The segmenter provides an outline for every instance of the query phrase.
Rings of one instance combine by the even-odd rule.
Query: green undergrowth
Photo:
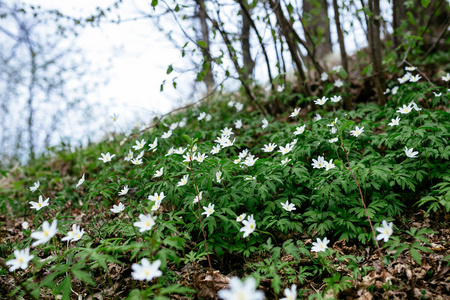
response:
[[[208,254],[213,269],[220,274],[241,277],[253,276],[264,288],[268,299],[280,298],[285,288],[297,284],[299,297],[337,297],[374,269],[362,255],[352,254],[344,255],[331,245],[344,241],[379,258],[367,213],[375,228],[381,227],[382,221],[393,222],[393,235],[388,242],[380,241],[385,266],[402,254],[409,253],[412,264],[420,264],[422,253],[433,251],[427,236],[436,233],[431,229],[408,228],[406,215],[423,209],[433,216],[435,226],[446,226],[450,209],[450,163],[448,89],[422,82],[401,85],[396,94],[387,94],[388,104],[382,107],[373,103],[357,104],[353,111],[342,110],[339,103],[328,102],[313,112],[305,107],[315,99],[300,99],[298,104],[302,109],[296,117],[289,117],[293,108],[278,116],[265,116],[243,104],[245,108],[239,111],[226,95],[208,106],[203,104],[169,116],[143,133],[136,131],[126,136],[118,129],[103,141],[72,151],[57,147],[50,149],[49,153],[27,165],[2,171],[0,199],[1,225],[0,257],[7,261],[14,259],[14,251],[31,247],[32,259],[27,269],[15,270],[16,280],[22,283],[0,291],[17,297],[28,292],[36,298],[51,299],[59,294],[65,300],[79,295],[141,299],[145,298],[170,299],[176,294],[185,299],[195,298],[202,289],[197,274],[209,274]],[[145,258],[152,262],[159,260],[162,275],[148,281],[135,280],[131,266]],[[58,234],[45,243],[33,247],[32,232],[41,231],[43,222],[57,220]],[[210,153],[226,127],[232,130],[230,145],[215,154]],[[72,229],[74,223],[86,231],[80,240],[71,242],[61,241]],[[152,215],[155,221],[150,230],[141,231],[137,224],[140,215]],[[311,251],[311,240],[326,238],[331,241],[325,252]],[[49,205],[38,210],[30,209],[30,201],[38,201],[39,195],[49,199]],[[131,150],[135,159],[143,150],[142,163],[135,164],[124,159]],[[253,216],[256,229],[250,230],[237,218],[243,214],[246,222]],[[323,156],[327,168],[313,168],[313,162]],[[172,147],[185,149],[183,154],[166,155]],[[108,163],[98,159],[108,152],[116,155]],[[265,152],[261,149],[270,142],[277,145],[273,152]],[[160,205],[148,198],[164,192]],[[110,210],[121,202],[126,208],[116,214]],[[255,159],[246,161],[242,153],[246,148]],[[204,153],[207,158],[189,161],[188,152],[194,157]],[[308,282],[323,282],[318,290],[312,290]],[[147,143],[137,151],[131,147],[143,140]],[[29,188],[38,180],[41,186],[33,193]],[[404,105],[410,108],[409,114],[397,112]],[[173,129],[169,138],[162,138],[171,124]],[[414,157],[407,157],[405,147],[417,153]],[[284,210],[285,203],[294,204],[295,210]],[[337,95],[329,88],[323,96],[330,97]],[[357,127],[364,127],[362,134],[351,134]],[[400,117],[399,125],[388,126],[396,117]],[[5,279],[10,273],[3,267],[0,274]],[[158,138],[155,152],[148,147]],[[293,149],[283,155],[280,146]],[[29,223],[29,229],[21,229],[23,220]],[[84,173],[86,181],[75,187]],[[187,184],[179,185],[181,179],[187,175]],[[235,128],[237,120],[242,120],[242,128]],[[211,214],[205,213],[212,203],[214,207]],[[192,202],[201,194],[200,205]],[[387,292],[390,288],[388,282],[382,288]],[[127,194],[119,195],[126,185]],[[262,129],[264,117],[269,123]],[[186,123],[183,128],[172,124]],[[197,297],[209,298],[207,293]],[[367,291],[377,288],[373,284]],[[162,169],[163,175],[155,176]],[[112,123],[120,125],[120,119]]]

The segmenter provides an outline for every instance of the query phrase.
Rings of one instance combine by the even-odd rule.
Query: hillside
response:
[[[116,131],[99,143],[71,151],[64,146],[51,148],[48,153],[24,166],[1,171],[0,212],[0,294],[3,300],[23,296],[27,299],[119,299],[211,299],[221,290],[228,289],[237,293],[241,282],[231,278],[254,278],[245,280],[246,299],[262,299],[255,289],[262,291],[267,299],[279,299],[295,284],[298,299],[450,299],[449,265],[450,153],[449,74],[431,75],[433,83],[425,81],[416,70],[404,82],[389,81],[388,103],[382,107],[370,102],[356,104],[354,111],[342,110],[341,89],[329,81],[324,82],[323,95],[312,100],[299,97],[297,107],[277,116],[264,115],[237,95],[221,95],[209,105],[201,103],[169,115],[162,120],[149,120],[149,128],[126,136]],[[297,95],[280,92],[277,96],[286,104]],[[16,250],[29,249],[31,257]],[[311,110],[313,100],[317,109]]]

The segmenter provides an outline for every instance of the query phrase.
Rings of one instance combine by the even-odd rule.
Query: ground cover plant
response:
[[[326,298],[447,299],[450,292],[448,277],[449,242],[448,217],[450,209],[449,74],[434,76],[434,83],[424,81],[414,68],[408,67],[400,81],[393,80],[387,93],[388,103],[382,106],[369,102],[357,104],[353,111],[341,109],[341,88],[325,79],[323,92],[317,97],[305,98],[299,95],[296,107],[276,116],[264,115],[236,94],[224,94],[211,105],[202,103],[155,120],[147,129],[125,136],[120,129],[120,115],[112,118],[115,130],[101,142],[75,151],[55,146],[48,154],[26,166],[2,170],[0,208],[1,235],[0,252],[0,293],[4,299],[23,296],[27,299],[212,299],[322,299]]]

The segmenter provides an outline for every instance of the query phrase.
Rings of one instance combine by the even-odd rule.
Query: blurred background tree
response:
[[[98,82],[86,78],[86,73],[96,71],[84,58],[82,52],[73,45],[77,35],[73,25],[59,17],[32,6],[22,7],[16,4],[9,5],[0,0],[0,58],[1,62],[0,71],[0,129],[0,164],[4,166],[17,162],[35,158],[37,153],[42,153],[45,149],[62,141],[70,144],[67,137],[62,132],[69,130],[86,130],[86,123],[81,123],[89,119],[89,106],[86,101],[86,96],[93,91]]]

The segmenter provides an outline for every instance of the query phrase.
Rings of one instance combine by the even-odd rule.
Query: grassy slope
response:
[[[268,116],[269,127],[261,129],[263,116],[249,108],[239,112],[224,101],[218,101],[211,107],[200,106],[165,119],[168,125],[186,118],[186,127],[174,129],[170,139],[160,138],[169,129],[161,125],[139,134],[133,134],[120,146],[123,136],[118,135],[74,152],[56,150],[26,166],[4,171],[1,179],[0,218],[0,257],[9,260],[14,249],[23,249],[33,242],[30,233],[39,229],[43,221],[57,218],[59,234],[45,245],[31,248],[35,258],[26,271],[17,273],[20,280],[43,299],[58,294],[74,298],[76,294],[121,298],[157,294],[175,298],[178,291],[187,298],[208,297],[212,295],[204,240],[197,214],[209,203],[215,204],[215,212],[209,217],[202,217],[213,269],[217,270],[216,289],[225,288],[228,276],[244,277],[250,275],[260,279],[260,287],[269,299],[282,296],[283,289],[296,282],[301,295],[320,293],[341,298],[367,294],[386,298],[387,291],[399,298],[420,297],[420,292],[432,298],[450,293],[446,279],[447,266],[438,262],[449,254],[447,220],[450,181],[448,92],[441,86],[442,97],[433,97],[431,91],[438,90],[425,83],[412,83],[400,87],[397,95],[390,95],[388,106],[381,108],[371,103],[359,105],[353,112],[342,111],[337,104],[328,104],[327,111],[319,110],[323,120],[313,121],[314,114],[307,111],[305,102],[298,117],[288,118],[289,112],[275,118]],[[379,274],[381,266],[357,186],[348,169],[346,151],[368,207],[372,222],[378,227],[382,220],[394,221],[394,233],[387,244],[382,242],[386,271],[393,286],[387,287]],[[164,276],[149,282],[132,280],[130,266],[144,258],[161,259]],[[147,196],[163,192],[166,196],[156,213],[157,221],[152,230],[141,233],[133,224],[141,213],[147,214],[153,205]],[[164,156],[171,147],[190,147],[186,134],[190,141],[197,139],[197,152],[209,155],[203,162],[184,163],[181,155]],[[214,141],[225,127],[233,128],[234,145],[223,149],[217,154],[210,154]],[[146,140],[143,164],[133,165],[123,159],[137,141]],[[243,225],[235,220],[242,213],[255,216],[257,230],[244,239],[240,230]],[[7,295],[17,286],[9,273],[3,268],[0,272],[0,294]],[[73,225],[78,224],[87,231],[80,241],[72,243],[60,242]],[[296,140],[293,150],[284,156],[280,152],[265,153],[260,148],[272,142],[283,147]],[[244,148],[259,159],[250,168],[233,162]],[[311,253],[311,243],[318,237],[331,239],[327,253]],[[333,161],[336,167],[329,170],[313,168],[311,164],[319,155]],[[30,209],[29,201],[37,201],[38,195],[50,198],[50,206],[37,211]],[[396,112],[398,108],[413,101],[423,109],[403,115]],[[117,154],[108,164],[99,160],[100,153]],[[404,146],[419,152],[418,158],[406,158]],[[126,210],[116,215],[109,210],[121,201]],[[280,206],[287,201],[295,204],[296,210],[288,213]],[[349,135],[356,126],[364,126],[364,133],[357,137]],[[200,112],[211,113],[212,121],[196,120]],[[40,181],[40,190],[32,194],[28,188],[36,181]],[[200,207],[191,203],[201,190],[203,198]],[[401,117],[400,125],[392,127],[386,125],[397,116]],[[158,138],[157,152],[148,151],[148,145]],[[189,175],[188,185],[176,186],[183,175]],[[84,172],[87,181],[78,188],[74,187]],[[426,195],[431,201],[418,208],[418,201]],[[294,136],[293,132],[301,125],[306,125],[304,133]],[[331,134],[329,125],[336,119],[337,134]],[[243,128],[235,130],[234,121],[242,119]],[[126,184],[130,189],[124,197],[118,195]],[[30,229],[22,230],[21,223],[25,220],[30,223]],[[154,173],[162,167],[165,175],[155,178]],[[222,172],[222,183],[215,180],[218,169]],[[329,143],[330,138],[339,136],[339,142]],[[291,159],[285,166],[281,166],[281,159]],[[422,209],[437,208],[429,215]]]

